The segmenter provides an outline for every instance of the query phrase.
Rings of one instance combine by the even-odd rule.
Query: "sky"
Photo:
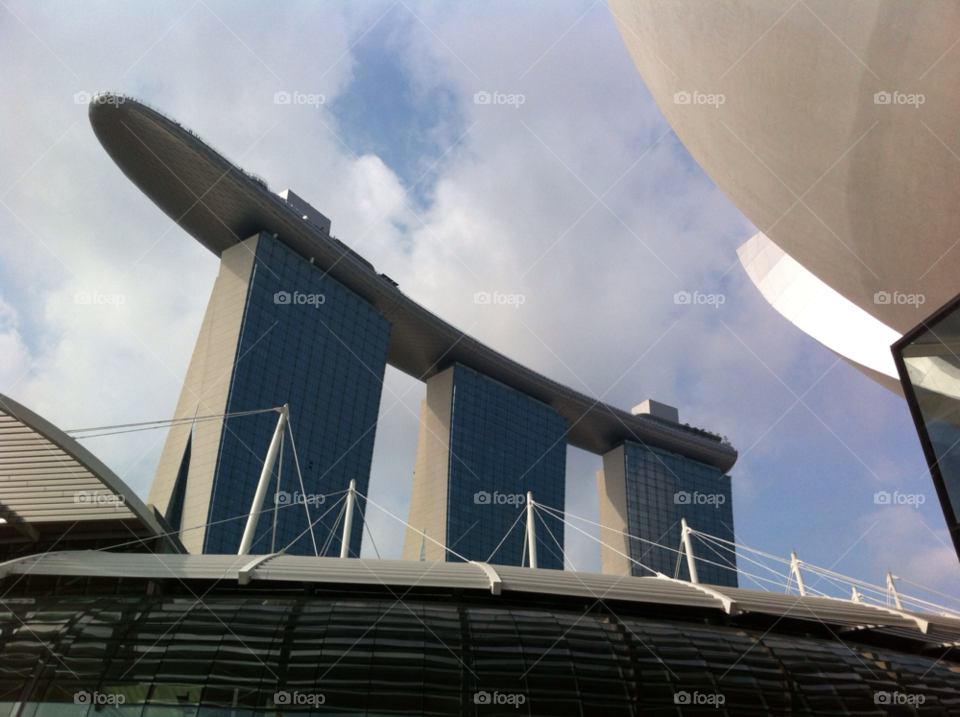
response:
[[[651,98],[603,2],[439,3],[406,2],[242,4],[197,0],[157,3],[30,3],[5,0],[0,8],[0,237],[0,390],[65,429],[160,420],[172,415],[218,268],[218,259],[174,224],[127,180],[97,143],[81,95],[108,89],[138,97],[178,120],[243,168],[264,176],[276,192],[288,186],[332,220],[332,232],[396,281],[407,295],[456,326],[517,361],[586,394],[627,410],[649,397],[679,408],[680,420],[728,437],[741,454],[732,474],[736,539],[746,545],[787,558],[794,549],[802,560],[880,585],[889,571],[947,594],[958,594],[960,572],[906,404],[794,327],[767,304],[737,262],[736,249],[757,231],[690,157]],[[377,430],[369,499],[404,518],[411,493],[422,383],[388,367]],[[145,499],[166,437],[162,430],[86,440],[87,446]],[[569,447],[566,480],[568,512],[598,521],[596,474],[602,458]],[[386,513],[371,509],[364,555],[399,557],[405,528]],[[589,537],[566,530],[568,569],[600,571],[600,548]],[[880,490],[925,496],[918,507],[878,505],[873,496]],[[523,306],[474,304],[478,291],[524,295]],[[676,305],[678,291],[723,295],[723,305]],[[78,291],[122,297],[122,303],[77,304]],[[313,104],[276,104],[279,92],[315,95]],[[513,102],[478,104],[478,92],[513,96]]]

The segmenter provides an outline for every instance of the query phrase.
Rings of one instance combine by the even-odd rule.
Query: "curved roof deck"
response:
[[[144,537],[161,537],[168,532],[155,515],[120,478],[84,447],[51,423],[7,396],[0,395],[0,516],[6,521],[0,525],[0,540],[19,536],[36,542],[45,536],[69,536],[73,538],[94,535],[117,534],[129,540]]]
[[[553,407],[568,420],[569,444],[602,455],[627,439],[676,453],[727,471],[735,464],[738,452],[712,433],[643,415],[635,415],[591,398],[543,376],[506,357],[449,324],[406,296],[356,253],[303,218],[285,200],[269,191],[264,180],[239,168],[186,128],[145,104],[125,96],[101,93],[89,105],[89,117],[97,138],[124,174],[179,226],[218,256],[225,250],[260,231],[267,231],[377,308],[393,325],[387,363],[422,381],[458,362]]]
[[[877,644],[895,644],[901,649],[955,661],[960,653],[960,618],[929,613],[895,609],[849,600],[702,585],[661,577],[637,577],[525,568],[479,563],[443,563],[395,560],[329,558],[278,554],[255,556],[205,555],[154,555],[150,557],[100,551],[64,551],[24,557],[0,563],[0,580],[8,576],[30,576],[37,581],[52,577],[168,581],[175,584],[192,581],[215,585],[225,581],[247,591],[266,590],[275,596],[290,590],[342,590],[358,595],[381,589],[395,596],[398,589],[413,596],[444,590],[490,596],[492,606],[498,601],[594,600],[598,598],[633,609],[673,615],[688,621],[721,621],[729,626],[762,627],[776,631],[798,629],[802,632],[823,632],[834,639]]]

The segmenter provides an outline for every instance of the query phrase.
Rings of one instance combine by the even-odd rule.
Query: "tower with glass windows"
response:
[[[191,552],[236,554],[278,416],[277,412],[248,413],[290,404],[290,426],[268,490],[251,553],[268,553],[285,549],[288,553],[311,554],[340,555],[341,534],[336,527],[339,511],[330,507],[356,478],[358,492],[366,494],[391,327],[381,312],[268,233],[262,232],[224,251],[218,276],[200,332],[150,494],[150,501],[163,513]],[[349,554],[359,556],[362,520],[353,521]]]
[[[403,559],[451,561],[466,560],[518,566],[529,562],[524,555],[531,548],[525,543],[526,497],[530,491],[536,503],[563,511],[564,507],[567,420],[551,407],[458,363],[427,380],[427,395],[422,404],[414,483],[403,553]],[[537,565],[542,568],[563,569],[563,522],[539,509],[536,519]]]
[[[683,456],[630,441],[626,441],[603,456],[603,468],[597,474],[602,531],[602,572],[648,577],[656,572],[689,581],[687,562],[679,554],[681,539],[681,520],[685,519],[691,529],[727,541],[734,541],[731,479],[717,468]],[[736,564],[727,557],[729,551],[711,551],[707,540],[694,540],[694,549],[699,582],[732,587],[737,587]]]

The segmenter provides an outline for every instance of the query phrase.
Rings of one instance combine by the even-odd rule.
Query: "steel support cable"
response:
[[[378,559],[382,559],[380,555],[374,540],[372,532],[365,518],[365,515],[359,501],[357,501],[356,506],[359,511],[361,515],[361,520],[364,527],[365,528],[373,546],[376,555]]]
[[[835,583],[842,583],[845,587],[858,588],[864,591],[863,597],[876,602],[881,605],[885,605],[889,595],[889,590],[885,587],[872,584],[852,578],[843,579],[847,576],[837,576],[838,574],[814,567],[809,571]],[[923,612],[930,609],[940,612],[945,611],[956,613],[955,609],[946,607],[929,601],[902,593],[898,592],[901,603],[916,607],[918,612]],[[865,594],[867,593],[874,593],[877,595]]]
[[[509,536],[523,515],[526,511],[526,508],[522,508],[514,522],[494,550],[490,555],[485,562],[489,563]]]
[[[93,549],[98,552],[104,552],[131,545],[141,544],[147,540],[154,540],[158,538],[162,538],[181,535],[183,533],[189,532],[220,524],[248,518],[250,513],[247,513],[232,517],[209,522],[188,528],[156,534],[143,539],[138,539],[114,545],[107,546],[102,548]],[[261,512],[266,513],[296,506],[292,503],[284,506],[276,506]],[[324,499],[344,493],[347,491],[337,491],[332,493],[324,495]]]
[[[539,517],[544,526],[556,543],[562,557],[561,563],[568,562],[573,570],[573,572],[577,572],[575,567],[572,562],[566,557],[566,552],[555,536],[543,517],[538,510],[539,504],[534,503],[534,512],[536,517]]]
[[[635,559],[608,545],[601,540],[587,533],[561,516],[554,516],[559,518],[563,523],[571,527],[604,546],[609,548],[618,554],[626,558],[630,561],[638,565],[652,573],[656,576],[660,574],[655,570]]]
[[[344,516],[346,509],[346,503],[344,503],[337,515],[336,519],[328,532],[326,539],[321,550],[322,557],[327,557],[327,552],[336,534],[339,529],[340,523]]]
[[[285,551],[294,544],[308,532],[312,532],[313,526],[322,520],[335,508],[346,499],[346,491],[342,491],[343,495],[321,515],[303,531],[288,544],[283,550]],[[331,530],[331,536],[335,529],[335,528]]]
[[[577,526],[571,523],[560,516],[553,516],[558,518],[571,527],[589,537],[595,541],[651,572],[655,575],[659,575],[659,573],[643,563],[625,554],[592,535],[584,531]],[[738,569],[738,572],[742,572],[746,575],[756,580],[770,582],[782,587],[782,585],[766,578],[748,573]],[[727,569],[727,566],[699,557],[695,557],[699,562],[710,565],[714,565],[723,569]],[[538,503],[537,506],[551,512],[554,512],[563,514],[563,512]],[[653,544],[659,547],[676,552],[680,555],[684,554],[679,549],[675,549],[655,543]],[[614,531],[629,537],[634,537],[621,531]]]
[[[590,524],[640,542],[649,544],[652,546],[676,552],[683,552],[675,548],[647,539],[632,535],[626,532],[617,530],[582,517],[578,516],[538,503],[537,506],[549,511],[563,514],[569,517],[577,519]]]
[[[806,562],[802,562],[803,568],[810,573],[828,581],[833,586],[839,588],[859,588],[866,592],[875,593],[887,600],[890,591],[885,587],[874,584],[855,578]],[[720,538],[695,531],[702,538],[736,546],[756,554],[787,564],[791,562],[778,556],[771,555],[747,546]],[[900,593],[901,602],[925,608],[932,608],[938,610],[951,610],[938,604],[919,598]],[[831,597],[824,592],[809,586],[807,590],[813,590],[824,597]],[[879,598],[864,594],[864,597],[883,604]],[[746,559],[759,565],[764,565],[740,555]],[[945,597],[955,598],[945,594],[937,593]],[[916,585],[921,588],[928,589],[921,585]],[[773,570],[765,566],[769,570]]]
[[[406,521],[400,518],[389,511],[358,491],[355,491],[357,495],[363,497],[367,503],[376,507],[388,515],[401,523],[426,539],[438,545],[448,552],[459,558],[465,562],[471,562],[469,559],[463,556],[417,529]]]
[[[778,582],[771,579],[753,575],[741,570],[744,575],[749,575],[758,579],[776,584],[780,587],[787,587],[790,579],[789,574],[785,574],[781,573],[767,565],[742,554],[734,552],[738,559],[745,560],[766,570],[781,578],[784,582]],[[709,541],[718,540],[713,536],[701,533],[696,533],[700,537],[703,544],[713,548],[713,546],[709,546]],[[724,540],[720,542],[730,542]]]
[[[220,414],[213,414],[194,418],[189,417],[159,421],[145,422],[67,430],[63,432],[79,440],[82,439],[149,430],[180,425],[187,423],[200,423],[215,420],[222,420],[227,418],[247,416],[280,410],[281,407]],[[82,433],[90,433],[96,431],[106,431],[91,435],[72,435]],[[120,428],[129,428],[132,430],[112,430]]]
[[[750,579],[757,585],[759,589],[769,592],[769,588],[761,584],[761,582],[770,583],[778,587],[784,587],[783,583],[757,575],[754,575],[743,570],[739,566],[735,564],[727,557],[721,554],[717,551],[716,547],[703,541],[703,546],[709,549],[719,558],[727,562],[730,566],[720,566],[742,574]]]
[[[304,497],[304,507],[306,512],[308,525],[310,525],[310,533],[315,555],[319,556],[313,528],[312,518],[309,510],[307,496],[300,466],[290,419],[288,415],[287,422],[287,428],[290,435],[291,445],[301,489],[301,493]]]
[[[748,546],[711,535],[700,532],[692,529],[691,532],[699,535],[708,537],[713,540],[731,545],[737,548],[741,548],[770,559],[790,565],[791,561],[775,555],[769,554]]]

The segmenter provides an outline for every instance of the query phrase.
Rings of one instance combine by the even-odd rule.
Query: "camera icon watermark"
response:
[[[886,291],[879,291],[874,294],[874,303],[880,305],[913,305],[916,309],[925,303],[925,295],[921,294],[903,294],[898,291],[894,291],[892,295]]]
[[[674,303],[678,305],[709,305],[718,308],[725,303],[725,294],[706,294],[695,291],[692,293],[685,291],[679,291],[674,294]]]
[[[926,696],[923,694],[908,694],[900,692],[874,692],[874,703],[878,705],[890,705],[919,706],[924,704]]]
[[[874,503],[878,505],[909,505],[917,508],[925,503],[925,494],[905,494],[895,490],[892,494],[886,491],[880,491],[874,494]]]
[[[916,110],[921,105],[925,103],[925,96],[922,94],[907,94],[896,91],[892,93],[885,91],[881,91],[874,94],[874,103],[878,105],[912,105]]]
[[[718,693],[702,693],[698,691],[690,692],[684,691],[680,691],[674,694],[674,703],[677,705],[686,705],[693,706],[697,705],[708,706],[719,708],[725,704],[725,695]]]
[[[275,504],[281,506],[298,504],[315,505],[321,505],[325,503],[325,494],[303,494],[296,490],[292,494],[286,491],[279,491],[274,495]]]
[[[679,491],[674,494],[674,503],[678,505],[711,505],[716,508],[724,504],[726,500],[726,496],[721,493],[701,493],[695,490],[692,494],[687,491]]]
[[[513,494],[505,494],[495,490],[492,494],[486,491],[479,491],[474,494],[474,503],[478,505],[505,505],[520,506],[525,504],[526,498],[525,494],[521,493]]]
[[[521,693],[503,693],[496,691],[492,693],[485,691],[479,691],[474,694],[474,704],[479,705],[509,705],[518,708],[526,702],[526,696]]]
[[[474,103],[478,105],[511,105],[516,108],[525,103],[525,96],[522,94],[506,94],[495,91],[492,93],[485,91],[480,91],[474,94]]]
[[[318,706],[325,704],[325,695],[318,693],[314,693],[278,691],[273,696],[274,704],[278,706]]]
[[[74,103],[80,105],[88,105],[92,104],[103,105],[112,105],[116,107],[125,103],[125,96],[109,93],[91,95],[89,92],[81,91],[74,94]]]
[[[284,91],[280,91],[274,94],[273,100],[274,104],[281,105],[306,105],[318,108],[325,102],[325,95],[317,93],[303,93],[296,91],[292,93]]]
[[[678,105],[711,105],[718,109],[720,105],[725,104],[725,96],[722,94],[705,94],[695,90],[692,94],[687,91],[682,90],[674,93],[674,103]]]
[[[285,291],[279,291],[274,294],[273,300],[276,305],[309,305],[318,308],[325,303],[325,294],[309,294],[296,291],[292,293]]]
[[[517,309],[526,302],[524,294],[503,293],[498,291],[492,293],[485,291],[480,291],[473,294],[474,303],[478,305],[495,305],[512,306]]]
[[[81,690],[73,694],[75,705],[92,705],[96,706],[117,705],[124,705],[127,697],[123,694],[112,694],[102,693],[97,691],[89,692]]]
[[[124,294],[105,294],[98,292],[81,291],[74,294],[73,303],[80,305],[91,306],[112,306],[117,309],[126,302]]]
[[[105,493],[82,491],[78,491],[74,493],[74,503],[78,505],[101,507],[112,507],[116,510],[125,505],[125,496],[121,494]]]

